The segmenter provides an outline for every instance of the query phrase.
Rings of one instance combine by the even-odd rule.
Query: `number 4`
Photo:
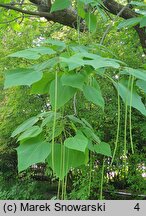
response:
[[[134,208],[135,210],[139,211],[140,209],[139,203],[137,203]]]

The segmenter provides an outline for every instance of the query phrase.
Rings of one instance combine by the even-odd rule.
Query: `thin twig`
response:
[[[52,15],[46,12],[40,12],[32,11],[24,10],[20,8],[18,8],[9,4],[4,4],[0,3],[0,7],[1,7],[12,10],[17,11],[24,14],[33,15],[41,17],[45,17],[51,19],[52,19]]]
[[[76,93],[74,94],[73,103],[74,111],[74,115],[77,116],[77,112],[76,103]]]
[[[102,45],[106,37],[110,30],[110,29],[113,25],[117,18],[122,14],[125,9],[128,9],[126,8],[130,5],[128,4],[122,8],[116,16],[115,19],[112,20],[112,21],[108,26],[105,32],[104,33],[102,38],[100,42],[100,45]]]
[[[21,18],[21,19],[24,19],[24,16],[21,16],[17,17],[13,19],[8,21],[0,22],[0,24],[8,24],[17,20]],[[22,23],[22,20],[19,22],[19,24]],[[25,18],[28,17],[30,16],[25,16]]]

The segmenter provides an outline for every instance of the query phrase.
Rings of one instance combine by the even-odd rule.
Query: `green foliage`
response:
[[[136,85],[143,90],[146,95],[146,81],[142,80],[137,80]]]
[[[63,2],[60,0],[55,0],[55,1],[52,6],[51,8],[51,12],[52,12],[65,9],[69,7],[71,5],[71,1],[69,0],[64,0]]]
[[[39,117],[37,116],[33,117],[32,117],[24,122],[13,131],[12,136],[13,137],[21,133],[22,132],[26,131],[28,129],[34,125],[39,119]]]
[[[42,78],[42,73],[39,71],[32,69],[31,69],[20,68],[16,69],[8,71],[7,72],[5,76],[6,76],[5,87],[5,89],[10,87],[23,85],[27,85],[29,86],[35,82],[36,82]]]
[[[32,138],[25,141],[25,140],[20,142],[22,142],[18,148],[17,146],[18,160],[18,168],[19,172],[28,168],[30,165],[41,162],[45,162],[45,160],[51,152],[51,148],[49,144],[43,140],[40,136],[36,136],[35,138]]]
[[[18,138],[23,143],[17,148],[18,158],[18,166],[20,171],[37,162],[44,162],[48,155],[50,154],[50,159],[48,161],[53,170],[60,179],[63,179],[67,174],[70,169],[82,164],[84,160],[80,156],[81,162],[78,158],[78,163],[74,165],[72,160],[72,156],[63,158],[63,154],[68,155],[72,149],[76,152],[72,152],[77,155],[81,152],[87,152],[87,146],[91,151],[108,156],[111,156],[111,150],[109,144],[104,142],[100,142],[98,137],[94,133],[91,127],[86,120],[81,121],[76,118],[70,118],[70,120],[79,123],[83,126],[83,133],[77,130],[73,122],[71,122],[73,129],[77,131],[74,137],[71,136],[64,140],[60,137],[63,142],[65,147],[55,144],[55,138],[61,136],[64,127],[56,126],[56,111],[65,105],[75,94],[79,90],[81,91],[87,100],[104,109],[104,100],[101,93],[99,85],[94,78],[92,84],[87,84],[91,79],[91,72],[86,73],[86,67],[92,67],[92,74],[97,75],[96,70],[100,68],[106,68],[110,67],[115,69],[120,68],[120,64],[124,64],[116,59],[105,58],[93,53],[86,51],[83,49],[78,52],[74,53],[74,45],[68,48],[73,53],[71,57],[62,57],[58,57],[56,66],[53,62],[51,72],[56,71],[48,81],[51,81],[49,90],[50,100],[54,113],[52,125],[53,129],[51,132],[47,129],[50,134],[46,136],[52,141],[52,144],[47,143],[44,139],[39,140],[37,136],[43,131],[38,125],[34,126],[34,125],[39,119],[38,117],[30,119],[17,128],[12,135],[13,136],[23,132]],[[129,86],[125,87],[120,80],[120,83],[113,82],[123,100],[127,105],[131,106],[131,105],[139,110],[145,115],[145,108],[137,93],[132,92],[128,90]],[[129,73],[137,78],[144,79],[145,77],[145,71],[138,72],[138,70],[132,69],[127,69],[125,66],[125,70],[122,70],[122,74]],[[93,140],[98,143],[96,146],[91,144],[88,146],[88,139]],[[32,153],[26,162],[23,158],[31,152]],[[84,74],[78,72],[82,66],[85,68]],[[38,47],[46,55],[47,47],[44,52],[44,47]],[[43,90],[46,86],[46,82],[42,83]],[[15,85],[17,85],[17,77],[14,78]],[[58,46],[59,42],[54,41],[54,45]],[[68,55],[67,51],[61,50],[66,55]],[[66,75],[72,70],[72,75]],[[32,79],[37,77],[32,74],[31,80]],[[41,157],[39,157],[40,149],[42,152]],[[25,53],[24,58],[28,50],[28,49],[23,52]],[[17,52],[16,54],[12,54],[12,56],[17,56]],[[10,80],[6,77],[6,82]],[[68,149],[69,153],[66,152],[66,148]],[[46,125],[42,122],[43,127]],[[25,129],[30,126],[29,130]],[[66,65],[69,67],[67,71]],[[78,83],[76,81],[79,76]],[[36,83],[35,79],[32,83]],[[49,51],[48,54],[52,54]],[[74,74],[77,73],[77,76]]]
[[[124,79],[119,82],[119,83],[115,85],[118,91],[124,102],[125,103],[129,106],[131,106],[135,108],[140,111],[143,115],[146,115],[146,110],[145,106],[142,101],[140,96],[138,94],[135,88],[134,87],[131,93],[131,86],[128,86],[128,84],[127,80]]]
[[[140,79],[144,81],[146,81],[146,71],[141,69],[126,68],[120,73],[122,74],[126,74],[134,76],[136,78]]]
[[[68,86],[82,90],[83,88],[84,83],[86,79],[86,76],[84,74],[78,73],[76,74],[71,75],[69,74],[64,74],[61,78],[62,85]]]
[[[61,81],[61,79],[57,79],[57,86],[54,79],[53,81],[52,81],[50,85],[50,91],[49,89],[50,94],[50,98],[51,104],[54,110],[55,106],[55,100],[57,101],[56,108],[58,109],[68,102],[73,96],[75,93],[76,91],[77,90],[69,86],[64,86]],[[55,97],[55,93],[56,91],[56,95]]]
[[[7,185],[2,181],[0,179],[0,199],[3,200],[38,200],[51,199],[55,194],[55,192],[50,190],[52,189],[48,183],[48,182],[42,184],[42,182],[36,181],[35,182],[32,178],[31,180],[28,174],[27,178],[23,179],[20,178],[16,181],[12,183]],[[11,187],[11,191],[10,189]]]
[[[31,60],[35,60],[39,59],[42,55],[51,54],[55,54],[55,51],[47,47],[37,47],[33,48],[30,48],[23,51],[19,51],[15,53],[8,55],[10,57],[25,58]]]
[[[134,18],[131,18],[127,20],[122,21],[118,26],[118,29],[120,29],[124,27],[131,27],[136,25],[142,21],[142,17],[138,17]]]
[[[87,148],[88,142],[88,140],[79,130],[76,135],[76,136],[69,138],[65,140],[64,144],[67,148],[72,149],[83,152],[85,153],[85,152]]]
[[[104,109],[104,100],[102,96],[99,87],[98,89],[91,86],[84,86],[83,93],[85,97],[88,101],[90,101],[95,104],[98,105]]]
[[[87,151],[84,153],[80,151],[72,149],[69,149],[59,144],[55,144],[54,149],[54,166],[53,166],[52,161],[52,157],[51,153],[50,156],[48,158],[48,165],[52,167],[53,170],[57,177],[59,177],[60,181],[61,179],[62,181],[67,174],[71,168],[75,168],[85,164],[87,164],[88,160],[88,151]]]
[[[94,147],[94,151],[99,154],[102,154],[106,156],[111,157],[112,156],[111,149],[109,144],[104,142],[102,142],[98,145],[95,145]]]

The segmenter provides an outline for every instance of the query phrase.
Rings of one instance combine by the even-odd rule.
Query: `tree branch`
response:
[[[12,10],[25,14],[37,16],[42,17],[46,17],[50,19],[50,21],[52,17],[51,14],[44,12],[40,12],[32,11],[24,10],[20,8],[13,6],[9,4],[4,4],[0,3],[0,7],[1,7],[5,8],[9,10],[9,9]]]
[[[110,12],[111,13],[115,15],[116,15],[121,11],[124,6],[125,5],[120,4],[113,0],[103,0],[103,3],[105,6]],[[125,19],[127,19],[138,16],[138,14],[134,11],[130,9],[132,8],[127,7],[126,8],[119,16]]]
[[[103,3],[112,14],[116,15],[121,11],[124,6],[120,4],[113,0],[103,0]],[[134,28],[137,32],[140,39],[141,44],[144,51],[146,54],[146,29],[145,27],[141,28],[139,27],[141,26],[137,25],[135,26],[134,27]],[[130,8],[128,6],[119,16],[125,19],[128,19],[133,18],[138,16],[138,14]]]
[[[45,18],[49,21],[57,22],[64,25],[77,29],[78,28],[77,19],[77,15],[76,11],[72,8],[67,8],[69,9],[62,10],[55,12],[52,13],[40,11],[32,11],[24,10],[20,8],[13,6],[9,4],[4,4],[0,3],[0,7],[1,7],[19,12],[25,14],[31,15],[34,16],[43,17]],[[87,29],[84,22],[81,22],[79,26],[80,26],[80,31],[85,31]],[[31,0],[31,2],[37,2],[37,0]]]

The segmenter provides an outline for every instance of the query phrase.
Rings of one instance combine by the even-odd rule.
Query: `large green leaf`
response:
[[[115,59],[104,58],[98,55],[86,52],[83,50],[82,52],[74,54],[74,55],[68,58],[62,57],[60,57],[60,62],[66,63],[68,65],[69,69],[70,70],[74,70],[74,69],[82,66],[89,65],[96,69],[107,67],[119,68],[120,66],[119,62],[120,63],[122,63],[122,62]]]
[[[57,120],[61,118],[61,114],[59,113],[54,113],[53,111],[49,111],[48,116],[47,114],[46,119],[45,117],[42,121],[41,127],[48,126],[50,125],[52,128],[53,119],[54,121],[54,115],[56,119]]]
[[[59,144],[55,144],[54,147],[54,173],[55,171],[57,178],[58,176],[61,180],[67,175],[68,171],[72,168],[75,168],[85,164],[88,162],[88,149],[84,154],[83,152],[70,149],[69,149],[62,145],[62,146]],[[52,154],[50,154],[48,158],[48,164],[52,169]],[[62,161],[64,161],[64,167],[62,162]]]
[[[69,138],[67,138],[64,143],[64,144],[67,148],[72,149],[83,152],[85,152],[86,149],[88,144],[88,139],[81,133],[78,134],[73,137]]]
[[[142,17],[142,19],[144,15],[145,17],[146,15],[146,10],[137,10],[136,12],[141,15],[143,15]]]
[[[142,17],[134,17],[136,18],[131,18],[123,21],[119,23],[121,24],[118,25],[118,29],[120,29],[124,27],[131,27],[136,25],[141,21]]]
[[[112,156],[111,151],[110,145],[108,143],[102,142],[100,144],[94,145],[94,150],[96,153],[111,157]]]
[[[94,32],[96,31],[97,25],[97,16],[89,12],[90,13],[86,13],[85,18],[85,20],[87,24],[89,31]]]
[[[54,57],[55,58],[52,58],[46,61],[41,62],[43,63],[36,64],[32,66],[35,70],[43,71],[47,69],[49,69],[50,72],[51,70],[55,65],[59,63],[58,58]]]
[[[146,81],[142,80],[137,80],[136,85],[141,88],[144,92],[146,95]]]
[[[16,128],[13,132],[11,136],[12,137],[13,137],[27,130],[27,129],[32,127],[39,119],[39,117],[37,116],[33,116],[35,117],[32,117],[25,121]]]
[[[144,115],[146,115],[146,109],[144,105],[141,100],[141,98],[137,93],[135,88],[133,88],[133,92],[131,94],[130,86],[128,89],[128,81],[126,80],[122,80],[118,83],[114,83],[115,86],[119,93],[119,94],[123,100],[123,102],[127,104],[128,105],[130,105],[138,110]]]
[[[146,16],[145,16],[141,19],[140,24],[140,26],[141,28],[146,27]]]
[[[30,48],[27,50],[34,52],[35,52],[41,55],[45,55],[46,54],[51,55],[56,53],[54,50],[48,47],[37,46],[39,47]]]
[[[52,6],[51,8],[51,12],[52,12],[65,9],[69,7],[71,5],[71,1],[69,0],[62,0],[64,1],[60,0],[55,0],[55,1]]]
[[[42,43],[48,43],[52,45],[54,45],[58,47],[64,47],[65,49],[66,45],[63,41],[62,41],[49,38],[49,39],[42,41]]]
[[[121,70],[121,74],[126,74],[135,76],[135,77],[140,79],[146,81],[146,70],[138,69],[129,68],[125,68],[122,72]]]
[[[83,93],[86,99],[91,102],[99,106],[103,109],[104,109],[104,100],[101,94],[101,91],[100,90],[95,88],[91,86],[87,86],[87,85],[83,87]]]
[[[110,58],[105,58],[99,55],[83,51],[80,53],[73,56],[75,56],[82,59],[83,57],[84,61],[84,65],[90,65],[94,68],[97,69],[107,67],[119,68],[121,63],[122,65],[123,63],[123,62],[119,60]]]
[[[38,136],[42,131],[42,130],[43,129],[38,126],[31,126],[33,127],[29,128],[22,133],[18,138],[18,141],[30,138]]]
[[[44,72],[42,79],[37,82],[33,84],[32,83],[31,89],[31,93],[34,94],[45,94],[49,93],[50,85],[51,81],[54,79],[54,75],[52,73],[48,73]]]
[[[63,75],[61,79],[63,85],[69,86],[80,89],[81,91],[83,88],[84,82],[86,78],[84,75],[77,73],[78,74],[68,75]]]
[[[18,168],[19,172],[24,170],[28,168],[30,166],[36,163],[45,162],[45,160],[51,152],[51,145],[49,145],[49,143],[43,140],[39,137],[35,137],[25,141],[19,145],[19,147],[15,150],[17,150],[18,158]]]
[[[78,118],[73,115],[68,115],[67,117],[73,122],[80,124],[83,126],[84,126],[83,120],[82,122],[79,118]]]
[[[77,8],[78,16],[84,19],[85,17],[85,13],[86,15],[84,7],[84,3],[80,1],[77,1]]]
[[[85,119],[83,118],[81,118],[82,121],[88,128],[93,129],[89,122]]]
[[[8,56],[8,57],[12,57],[23,58],[31,60],[35,60],[40,58],[40,54],[39,53],[28,50],[22,50],[24,51],[19,51],[15,53],[13,53],[9,55]]]
[[[146,3],[136,1],[133,1],[129,2],[129,4],[134,5],[141,7],[146,7]]]
[[[83,63],[86,65],[90,65],[95,69],[97,69],[107,67],[119,68],[120,66],[118,62],[110,60],[111,59],[102,58],[98,58],[95,60],[87,60]]]
[[[71,70],[73,70],[81,66],[84,66],[85,64],[84,60],[79,56],[81,55],[75,55],[73,56],[69,57],[71,58],[60,57],[60,62],[62,62],[67,64],[69,68],[69,72]]]
[[[92,131],[94,130],[88,127],[85,127],[81,128],[81,131],[85,134],[88,139],[97,143],[101,143],[100,139],[99,138],[95,133],[96,132]]]
[[[49,129],[48,134],[48,140],[51,141],[52,139],[52,134],[54,138],[55,138],[61,135],[64,130],[64,122],[59,122],[58,124],[57,122],[55,129],[54,134],[52,130],[53,124],[52,127]]]
[[[41,71],[34,70],[33,68],[16,68],[18,69],[14,69],[6,72],[5,76],[5,80],[4,87],[5,89],[11,87],[16,86],[27,85],[29,86],[34,83],[38,81],[42,78],[43,75]]]
[[[71,99],[74,95],[76,91],[77,90],[69,86],[63,86],[60,78],[58,78],[57,82],[57,86],[55,86],[55,80],[52,81],[50,87],[50,100],[53,110],[55,106],[55,91],[57,88],[57,102],[56,106],[58,110],[61,107]]]
[[[49,55],[57,53],[52,49],[47,47],[34,47],[36,48],[31,48],[16,52],[9,55],[7,56],[12,57],[23,58],[32,60],[39,59],[41,56],[42,55],[48,54]]]

